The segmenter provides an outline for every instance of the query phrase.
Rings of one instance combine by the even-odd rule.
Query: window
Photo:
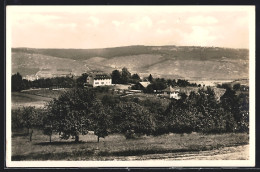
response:
[[[101,84],[104,84],[104,82],[101,82]]]
[[[95,82],[96,85],[100,83],[99,82]]]

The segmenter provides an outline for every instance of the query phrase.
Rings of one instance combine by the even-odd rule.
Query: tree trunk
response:
[[[99,139],[100,137],[98,135],[98,140],[97,140],[99,144]]]
[[[75,137],[75,142],[79,142],[79,136],[77,134]]]
[[[31,143],[32,139],[33,130],[31,130],[30,137],[30,141]]]

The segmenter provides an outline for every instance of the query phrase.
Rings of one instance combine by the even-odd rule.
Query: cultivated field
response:
[[[93,134],[88,134],[84,136],[80,135],[80,143],[74,143],[72,139],[66,140],[60,140],[59,135],[54,135],[50,144],[48,136],[43,135],[41,131],[34,129],[33,137],[31,142],[29,142],[29,136],[25,135],[26,131],[13,132],[12,139],[12,160],[141,160],[164,159],[170,160],[175,159],[185,160],[186,159],[227,159],[231,160],[240,159],[248,159],[248,134],[239,133],[235,134],[234,133],[222,134],[213,134],[205,135],[197,133],[185,134],[167,134],[160,136],[145,136],[135,139],[126,140],[124,136],[117,134],[112,134],[105,138],[106,139],[101,138],[99,143],[97,143],[97,137]]]

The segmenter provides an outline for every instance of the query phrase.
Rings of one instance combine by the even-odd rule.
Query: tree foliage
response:
[[[92,103],[95,98],[95,94],[91,91],[86,89],[76,88],[62,94],[58,99],[55,99],[49,103],[49,111],[52,115],[50,116],[54,118],[54,124],[53,129],[60,134],[61,138],[63,139],[67,139],[71,136],[75,137],[75,142],[79,142],[79,134],[85,135],[88,132],[90,121],[89,113],[91,112]]]
[[[114,70],[112,73],[112,83],[115,84],[120,84],[121,82],[121,72],[120,74],[119,70]]]
[[[91,128],[94,132],[95,136],[96,134],[98,138],[98,143],[100,137],[104,138],[104,137],[108,136],[110,127],[111,125],[111,116],[110,118],[111,111],[109,107],[108,106],[105,108],[100,100],[96,99],[95,99],[91,108],[90,117],[91,122],[90,123]]]
[[[84,83],[86,83],[86,78],[87,80],[88,74],[87,73],[83,73],[80,77],[76,79],[76,86],[79,87],[83,88],[84,87]]]
[[[23,82],[22,75],[21,77],[20,73],[15,73],[17,74],[12,75],[11,82],[12,87],[12,91],[20,91],[24,89],[25,87],[24,83]]]
[[[116,131],[121,133],[125,135],[126,138],[133,138],[135,134],[140,135],[147,134],[147,135],[151,134],[153,129],[152,126],[152,121],[150,112],[146,109],[138,104],[133,102],[120,102],[115,108],[114,110],[113,123],[114,126]]]

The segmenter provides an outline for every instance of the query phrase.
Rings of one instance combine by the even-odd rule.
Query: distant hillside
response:
[[[12,73],[19,72],[24,76],[27,75],[34,75],[43,69],[52,69],[49,71],[53,71],[63,69],[68,69],[75,75],[79,75],[84,72],[92,70],[102,70],[106,72],[110,72],[115,69],[120,69],[125,66],[133,73],[139,73],[144,76],[145,76],[151,73],[155,76],[161,76],[169,78],[205,79],[233,79],[248,78],[249,62],[249,53],[247,49],[237,49],[210,47],[178,46],[128,46],[124,47],[120,47],[99,49],[45,49],[23,48],[12,48]]]

